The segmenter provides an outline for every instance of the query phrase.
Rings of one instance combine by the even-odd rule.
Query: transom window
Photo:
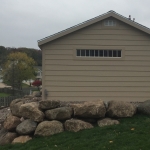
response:
[[[104,23],[105,26],[116,26],[116,24],[115,20],[105,20]]]
[[[122,54],[122,51],[120,50],[108,50],[94,49],[96,50],[92,49],[88,50],[90,49],[77,49],[76,52],[76,56],[79,57],[119,57],[120,58]]]

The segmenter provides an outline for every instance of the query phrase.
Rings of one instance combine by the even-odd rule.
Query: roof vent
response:
[[[135,18],[133,18],[133,23],[135,20]]]
[[[129,15],[129,20],[131,20],[131,15]]]
[[[112,10],[109,10],[111,11],[107,11],[110,12],[116,12]]]

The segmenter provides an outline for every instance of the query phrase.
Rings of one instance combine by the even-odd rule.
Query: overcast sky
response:
[[[43,38],[51,35],[55,33],[77,24],[85,21],[102,14],[108,12],[109,10],[113,10],[127,18],[130,14],[132,18],[135,18],[135,21],[150,28],[150,0],[0,0],[0,45],[7,47],[17,47],[15,48],[21,47],[34,48],[39,49],[37,44],[37,40],[39,40]]]

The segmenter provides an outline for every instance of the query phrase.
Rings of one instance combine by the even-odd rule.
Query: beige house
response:
[[[68,101],[80,101],[101,99],[104,100],[142,101],[150,99],[150,29],[137,23],[130,18],[127,18],[113,11],[109,11],[109,12],[70,28],[38,41],[38,46],[42,49],[43,63],[42,75],[43,97],[44,100],[56,99]]]

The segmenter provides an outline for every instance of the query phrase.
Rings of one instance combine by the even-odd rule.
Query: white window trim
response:
[[[74,47],[73,50],[73,58],[76,60],[101,60],[99,61],[104,60],[111,60],[109,61],[116,60],[124,60],[125,52],[125,47],[111,46],[105,46],[101,47],[97,46],[90,46],[84,47],[86,46],[82,46],[80,47]],[[77,56],[77,49],[78,49],[82,50],[80,49],[86,50],[121,50],[121,57],[102,57],[92,56],[93,57],[87,56]],[[103,56],[104,56],[104,51],[103,52]],[[89,55],[90,55],[90,51],[89,51]]]

